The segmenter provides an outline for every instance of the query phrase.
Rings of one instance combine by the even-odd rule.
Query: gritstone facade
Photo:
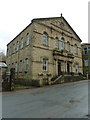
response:
[[[90,43],[84,43],[80,46],[82,46],[82,51],[83,65],[83,74],[89,78],[90,78]]]
[[[43,18],[33,19],[29,25],[12,40],[7,46],[7,64],[9,68],[15,68],[15,77],[20,81],[27,81],[28,83],[31,81],[38,80],[42,78],[44,80],[50,78],[50,79],[56,76],[60,76],[62,73],[65,74],[69,74],[73,73],[77,74],[79,73],[83,73],[82,66],[82,57],[81,40],[79,37],[69,24],[61,14],[61,17]]]

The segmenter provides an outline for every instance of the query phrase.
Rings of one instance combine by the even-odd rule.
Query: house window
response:
[[[48,45],[48,35],[45,31],[43,34],[43,40],[42,44],[44,45]]]
[[[29,45],[30,36],[29,33],[27,33],[26,38],[26,46]]]
[[[89,64],[88,59],[87,57],[84,61],[84,66],[88,66],[88,62]]]
[[[21,39],[21,50],[23,47],[24,43],[23,36]]]
[[[64,38],[61,38],[60,43],[60,49],[63,50],[64,48]]]
[[[48,69],[48,59],[45,59],[44,57],[43,62],[43,71],[47,71]]]
[[[88,58],[88,66],[90,66],[90,58]]]
[[[20,60],[19,68],[19,72],[22,72],[22,60]]]
[[[16,51],[20,50],[19,49],[19,42],[17,40],[16,45]]]
[[[15,53],[15,44],[13,44],[13,53]]]
[[[70,43],[68,41],[66,45],[66,50],[69,51],[70,51]]]
[[[59,46],[58,42],[59,44],[59,42],[57,37],[56,36],[55,43],[55,48],[59,48],[58,44]]]
[[[87,55],[86,54],[88,53],[87,48],[84,48],[83,50],[83,54]]]
[[[78,52],[78,48],[76,44],[74,46],[74,53],[77,54]]]
[[[88,47],[88,53],[90,56],[90,47]]]
[[[25,72],[28,72],[28,58],[26,58],[25,61]]]
[[[18,70],[18,65],[16,61],[15,66],[15,72],[19,71]]]

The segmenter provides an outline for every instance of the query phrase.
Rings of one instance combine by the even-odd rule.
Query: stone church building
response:
[[[73,73],[77,74],[79,73],[83,73],[82,66],[82,57],[81,40],[74,30],[73,29],[65,19],[62,15],[59,17],[45,18],[41,18],[33,19],[30,24],[13,39],[7,46],[7,58],[6,62],[9,68],[15,68],[15,77],[19,80],[23,82],[24,81],[29,82],[38,80],[42,78],[43,79],[47,79],[49,75],[50,79],[51,79],[56,76],[60,76],[62,73],[65,74],[69,74]]]

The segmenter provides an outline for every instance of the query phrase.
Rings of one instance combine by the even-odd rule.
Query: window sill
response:
[[[25,73],[28,73],[28,71],[25,71]]]
[[[21,73],[23,72],[18,72]]]
[[[59,48],[55,48],[55,50],[59,50]]]
[[[48,47],[50,46],[43,44],[42,43],[43,46]]]
[[[46,70],[42,70],[42,72],[46,72],[47,74],[48,70],[44,71]]]

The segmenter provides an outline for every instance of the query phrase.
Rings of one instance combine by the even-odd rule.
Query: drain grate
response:
[[[89,117],[87,118],[90,118],[90,114],[89,114],[85,116]]]
[[[79,100],[70,100],[69,103],[81,102]]]

